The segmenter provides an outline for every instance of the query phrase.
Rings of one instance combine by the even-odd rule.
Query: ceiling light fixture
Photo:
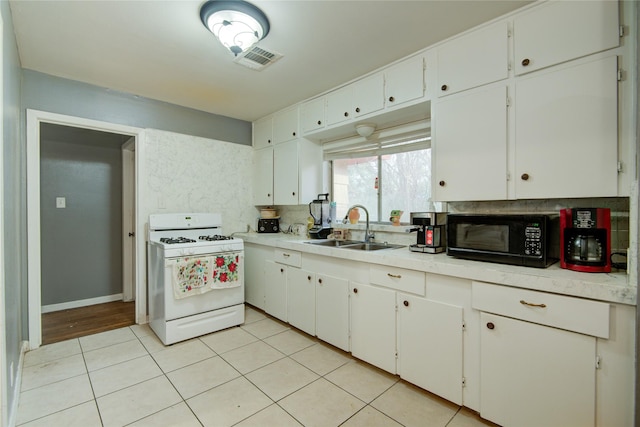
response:
[[[356,125],[356,132],[361,136],[365,138],[365,139],[370,137],[374,132],[376,128],[376,125],[372,123],[364,123]]]
[[[200,14],[202,22],[216,37],[220,42],[236,56],[246,50],[265,37],[269,32],[270,26],[266,15],[257,7],[247,2],[240,0],[209,0],[201,7]]]

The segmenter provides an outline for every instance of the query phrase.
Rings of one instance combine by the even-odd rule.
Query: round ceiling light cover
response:
[[[265,37],[269,32],[270,26],[266,15],[257,7],[247,2],[240,0],[209,0],[201,7],[200,16],[203,23],[216,37],[220,42],[236,56],[246,50]]]

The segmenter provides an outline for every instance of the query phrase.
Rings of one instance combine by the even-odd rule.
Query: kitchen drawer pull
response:
[[[487,326],[488,329],[493,330],[495,327],[494,323],[490,322],[488,322],[486,326]]]
[[[284,269],[282,267],[280,270],[281,273],[284,273]]]
[[[355,289],[354,287],[353,292],[357,294],[358,293],[358,289],[356,287]]]
[[[442,85],[441,88],[442,91],[446,91],[448,90],[448,86],[445,84],[446,85]]]
[[[527,181],[529,179],[529,175],[526,173],[525,173],[521,175],[521,179],[525,181]]]
[[[356,107],[355,111],[357,112],[355,113],[360,113],[361,109],[358,107]]]
[[[530,64],[530,60],[527,58],[526,58],[522,60],[522,66],[528,66]]]
[[[321,125],[322,123],[321,119],[320,121],[319,119],[317,122],[318,125]]]
[[[403,276],[399,275],[395,275],[390,273],[387,273],[388,276],[392,278],[397,278],[399,279]]]
[[[322,279],[318,279],[319,284],[322,284],[323,283]]]
[[[283,257],[287,258],[290,257],[290,254],[286,253],[283,253]]]
[[[396,99],[392,96],[388,98],[389,102],[394,102],[395,100]]]
[[[444,187],[446,184],[447,183],[443,180],[442,180],[440,181],[439,182],[439,186]]]
[[[546,304],[542,303],[538,304],[539,303],[531,303],[524,300],[520,300],[520,303],[523,305],[529,306],[533,307],[546,308]]]
[[[406,308],[407,307],[410,305],[409,302],[410,301],[404,300],[403,304]]]
[[[292,136],[296,137],[294,136],[296,136],[296,132],[294,132],[296,131],[292,132]]]
[[[348,112],[344,112],[344,117],[348,117],[349,115],[349,113]]]
[[[308,276],[308,280],[310,281],[311,280],[311,276]]]

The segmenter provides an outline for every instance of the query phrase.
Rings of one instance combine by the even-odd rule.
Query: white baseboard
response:
[[[116,301],[119,301],[123,299],[123,293],[93,298],[62,303],[43,306],[41,308],[41,313],[46,313],[82,307]]]

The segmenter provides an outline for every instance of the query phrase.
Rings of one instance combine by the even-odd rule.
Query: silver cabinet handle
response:
[[[542,308],[546,308],[546,304],[542,303],[538,304],[539,303],[531,303],[524,300],[520,300],[520,303],[523,305],[534,307]]]

